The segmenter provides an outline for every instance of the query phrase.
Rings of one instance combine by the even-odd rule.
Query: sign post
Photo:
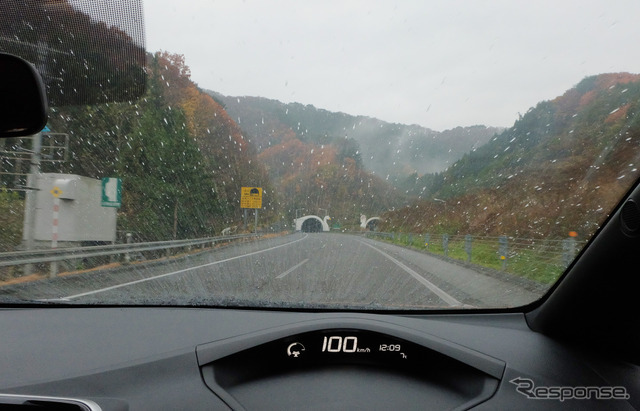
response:
[[[246,213],[246,209],[255,209],[255,219],[254,230],[257,234],[258,218],[258,211],[262,206],[262,194],[263,190],[259,187],[241,187],[241,207]],[[246,216],[245,218],[245,226],[246,224]]]

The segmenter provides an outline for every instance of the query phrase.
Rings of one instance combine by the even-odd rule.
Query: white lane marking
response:
[[[298,264],[292,267],[286,271],[280,274],[275,278],[280,279],[284,277],[309,261],[309,259],[306,259],[304,260]]]
[[[396,259],[372,245],[360,240],[360,242],[372,248],[393,262],[405,271],[411,275],[417,280],[431,290],[435,294],[444,301],[451,306],[461,306],[462,304],[457,300],[432,283],[410,268]]]
[[[303,238],[299,239],[283,244],[265,249],[234,257],[231,257],[226,259],[213,262],[176,271],[155,276],[116,285],[100,289],[60,298],[62,301],[104,292],[119,288],[144,282],[190,271],[238,259],[247,257],[280,248],[303,240],[307,238],[309,234],[305,234]]]

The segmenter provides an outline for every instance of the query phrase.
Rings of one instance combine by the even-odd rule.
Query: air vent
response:
[[[43,396],[0,394],[0,409],[4,410],[13,411],[44,410],[69,411],[99,411],[102,409],[93,401],[68,398],[48,397]]]
[[[621,221],[623,229],[627,234],[640,234],[640,208],[637,203],[632,200],[628,200],[623,206],[621,210]]]

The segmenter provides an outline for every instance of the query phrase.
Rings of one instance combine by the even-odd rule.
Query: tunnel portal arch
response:
[[[377,230],[377,226],[380,220],[380,218],[378,217],[371,217],[373,218],[369,218],[365,223],[365,228],[370,231],[375,231]]]
[[[324,220],[317,216],[313,215],[308,215],[299,218],[295,220],[296,231],[311,232],[323,232],[331,231],[327,222],[331,217],[326,216]]]

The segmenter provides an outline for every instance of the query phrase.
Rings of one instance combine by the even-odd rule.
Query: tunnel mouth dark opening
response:
[[[366,229],[370,231],[377,231],[378,221],[379,220],[373,220],[366,224]]]
[[[313,232],[321,232],[323,231],[322,224],[318,219],[313,218],[309,218],[303,222],[301,229],[302,232],[310,233]]]

